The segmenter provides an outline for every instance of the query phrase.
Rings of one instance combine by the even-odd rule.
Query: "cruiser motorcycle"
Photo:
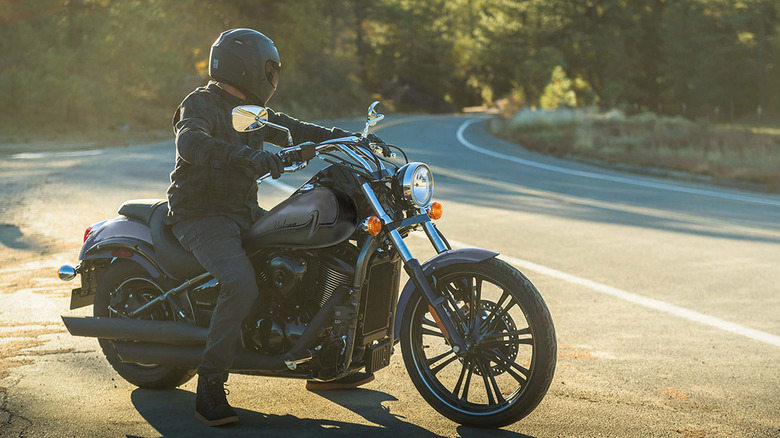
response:
[[[244,247],[253,262],[261,296],[243,325],[240,343],[231,372],[330,381],[363,369],[373,374],[389,365],[395,346],[399,343],[406,369],[419,392],[432,407],[451,420],[469,426],[493,428],[515,423],[537,407],[550,386],[556,362],[556,341],[552,319],[539,292],[521,272],[497,258],[498,252],[474,248],[453,249],[432,221],[442,217],[442,205],[432,201],[434,181],[431,169],[422,162],[410,162],[398,146],[367,143],[368,129],[383,118],[372,103],[362,135],[294,146],[288,130],[289,146],[279,151],[287,173],[303,169],[315,156],[328,164],[285,200],[269,211],[243,237]],[[123,203],[116,217],[87,227],[77,267],[62,265],[57,275],[66,282],[80,275],[81,287],[72,290],[71,310],[93,304],[93,317],[62,317],[71,335],[96,337],[110,365],[127,381],[142,388],[175,388],[191,379],[200,360],[220,285],[179,243],[163,221],[168,209],[165,200],[136,200]],[[264,107],[242,106],[233,109],[233,127],[240,131],[286,128],[269,123]],[[438,253],[423,264],[412,255],[404,239],[421,230]],[[399,295],[402,268],[409,278]]]

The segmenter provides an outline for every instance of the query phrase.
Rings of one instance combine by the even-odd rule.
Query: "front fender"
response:
[[[427,278],[434,274],[437,270],[454,264],[477,263],[498,256],[500,253],[480,248],[462,248],[458,249],[445,251],[436,255],[427,261],[421,266],[424,274]],[[405,285],[399,299],[396,311],[394,327],[394,338],[397,343],[400,338],[402,316],[408,304],[415,289],[414,284],[410,279]]]

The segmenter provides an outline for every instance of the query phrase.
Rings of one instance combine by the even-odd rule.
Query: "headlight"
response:
[[[400,187],[401,193],[403,197],[410,205],[422,208],[426,207],[430,204],[433,194],[434,180],[430,168],[423,163],[416,162],[412,162],[400,168],[396,176],[397,183]]]

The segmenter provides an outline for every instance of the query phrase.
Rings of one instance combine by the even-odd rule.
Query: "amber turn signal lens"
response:
[[[431,219],[436,220],[440,219],[442,217],[443,213],[443,208],[441,204],[437,202],[433,202],[430,206],[428,210],[428,214]]]
[[[379,234],[382,228],[382,224],[379,218],[375,216],[372,216],[368,218],[366,225],[367,225],[367,231],[371,236],[375,236]]]

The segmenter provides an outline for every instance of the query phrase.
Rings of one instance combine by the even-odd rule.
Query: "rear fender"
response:
[[[462,248],[458,249],[445,251],[436,255],[427,261],[421,266],[426,279],[434,275],[436,271],[450,265],[476,263],[498,256],[500,253],[480,248]],[[405,285],[403,290],[400,296],[396,311],[394,329],[394,338],[397,343],[400,339],[401,323],[403,314],[409,302],[416,287],[410,279]]]
[[[135,262],[146,270],[155,278],[171,275],[162,268],[154,251],[150,229],[146,223],[123,216],[119,216],[105,222],[98,228],[93,230],[83,245],[79,256],[79,260],[112,259],[118,257],[127,258]]]
[[[94,247],[85,254],[80,260],[108,259],[121,258],[130,260],[136,263],[145,269],[150,275],[156,279],[165,276],[170,276],[161,268],[152,248],[137,241],[133,241],[128,239],[112,239],[106,241],[100,245]]]
[[[150,227],[143,222],[123,216],[119,216],[104,222],[100,226],[93,229],[85,241],[80,252],[79,259],[83,261],[89,252],[93,252],[97,247],[101,247],[110,241],[137,241],[146,244],[149,248],[153,247]]]

